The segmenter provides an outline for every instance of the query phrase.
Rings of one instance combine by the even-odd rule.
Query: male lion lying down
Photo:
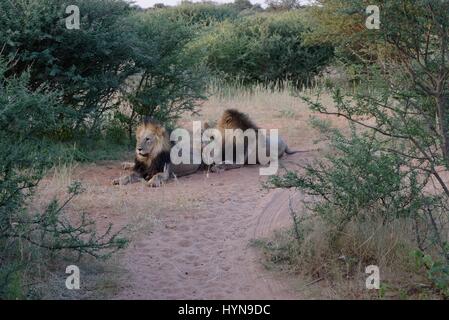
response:
[[[124,185],[135,182],[144,181],[149,187],[159,187],[171,177],[174,176],[178,177],[192,174],[205,167],[205,164],[172,164],[170,158],[171,143],[169,138],[169,134],[163,126],[156,121],[146,118],[139,126],[136,131],[136,155],[134,163],[128,163],[124,164],[124,169],[132,169],[132,174],[118,179],[114,179],[113,184],[118,185]],[[217,129],[222,133],[223,137],[226,129],[240,129],[244,131],[248,129],[253,129],[258,132],[259,128],[251,121],[247,115],[233,109],[229,109],[224,112],[217,125]],[[292,154],[301,151],[291,151],[280,137],[278,140],[278,156],[279,158],[285,154]],[[212,166],[212,171],[239,167],[242,165],[234,164],[217,164]],[[251,152],[245,143],[244,153],[245,165],[247,162],[248,154]],[[269,139],[266,137],[267,145],[267,150],[269,150]],[[264,138],[257,132],[258,138]],[[192,147],[190,152],[193,153]],[[223,142],[223,150],[225,145]]]
[[[124,185],[141,181],[145,181],[148,186],[153,187],[159,187],[164,182],[168,180],[172,175],[179,176],[183,176],[195,173],[203,166],[200,164],[185,164],[173,165],[170,160],[170,156],[171,144],[168,133],[164,127],[156,121],[146,117],[143,122],[138,127],[136,131],[136,142],[135,159],[134,164],[130,163],[123,164],[124,169],[132,169],[132,174],[128,176],[113,180],[113,184],[117,184]]]

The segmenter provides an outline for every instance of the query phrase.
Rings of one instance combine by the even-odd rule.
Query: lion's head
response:
[[[217,127],[223,134],[225,129],[241,129],[243,132],[249,129],[253,129],[255,130],[259,129],[257,125],[250,119],[248,115],[239,111],[235,109],[228,109],[224,111],[224,112],[221,118],[218,120]]]
[[[136,156],[137,160],[144,163],[148,163],[163,151],[170,151],[170,144],[168,134],[165,129],[161,124],[156,121],[149,118],[145,118],[143,122],[139,125],[136,131]]]

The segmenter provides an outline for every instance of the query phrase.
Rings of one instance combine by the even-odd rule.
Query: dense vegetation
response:
[[[33,91],[30,81],[31,77],[29,71],[10,77],[5,77],[10,65],[0,59],[0,98],[1,111],[0,124],[1,128],[0,139],[0,259],[0,297],[12,299],[28,297],[30,293],[25,282],[33,277],[49,258],[49,254],[65,252],[67,257],[72,253],[97,257],[106,257],[126,244],[126,240],[109,228],[102,234],[97,234],[94,222],[88,219],[85,213],[81,213],[76,219],[68,219],[64,213],[64,208],[72,198],[82,192],[82,188],[77,182],[68,187],[68,200],[62,203],[57,199],[52,200],[43,212],[33,212],[27,209],[28,202],[43,175],[52,164],[58,160],[52,139],[53,134],[63,128],[64,122],[58,117],[64,113],[64,108],[59,102],[62,93],[53,91],[47,86],[41,86]]]
[[[296,221],[295,248],[297,263],[309,272],[336,278],[338,273],[350,279],[370,264],[380,265],[382,272],[397,275],[384,280],[383,293],[387,287],[405,296],[415,293],[426,296],[432,291],[447,297],[449,293],[449,247],[448,230],[449,195],[447,181],[448,161],[449,59],[449,3],[440,1],[378,1],[381,13],[381,26],[379,30],[364,28],[366,1],[321,0],[321,7],[314,7],[309,18],[316,27],[307,39],[313,43],[334,44],[341,65],[358,83],[350,89],[329,80],[325,89],[332,94],[334,105],[330,108],[314,98],[304,97],[315,112],[347,118],[353,130],[350,136],[344,135],[320,121],[314,121],[334,148],[327,158],[307,167],[303,173],[289,173],[283,179],[275,178],[273,183],[286,187],[299,187],[317,200],[304,212],[311,220]],[[428,286],[416,286],[417,276],[427,278]],[[314,231],[318,225],[322,226],[320,239]]]
[[[289,83],[298,88],[308,84],[329,62],[333,52],[332,47],[326,44],[310,45],[304,44],[304,36],[308,30],[303,21],[303,14],[299,11],[292,11],[275,14],[258,14],[234,21],[227,21],[216,26],[213,31],[206,34],[191,45],[199,51],[204,51],[206,64],[217,76],[230,82],[236,81],[245,86],[253,84],[262,84],[268,86],[274,86]]]

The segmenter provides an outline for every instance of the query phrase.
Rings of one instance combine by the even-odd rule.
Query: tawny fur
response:
[[[136,160],[140,162],[144,163],[148,166],[151,165],[152,160],[156,158],[161,152],[166,151],[170,152],[171,146],[168,134],[165,129],[161,124],[154,120],[149,118],[145,118],[143,122],[139,125],[136,131]],[[155,141],[153,141],[151,149],[149,155],[145,157],[140,155],[137,150],[137,147],[145,142],[142,140],[149,134],[155,137]]]
[[[155,121],[147,118],[138,127],[136,131],[136,155],[133,167],[128,162],[122,167],[134,170],[131,175],[114,180],[113,184],[127,184],[145,180],[149,186],[158,187],[168,180],[171,175],[180,177],[197,172],[204,165],[192,164],[187,164],[173,165],[170,161],[170,156],[171,145],[168,132],[162,125]],[[217,123],[217,129],[219,129],[225,138],[225,129],[240,129],[243,131],[250,129],[256,130],[258,138],[267,139],[267,150],[269,150],[270,139],[261,136],[260,129],[247,115],[235,109],[228,109],[223,114]],[[300,151],[290,151],[288,147],[283,140],[279,137],[278,144],[278,156],[295,153]],[[239,164],[222,167],[218,166],[211,166],[211,171],[241,167]],[[248,148],[245,144],[245,164],[248,156]],[[152,137],[149,142],[148,137]],[[191,148],[191,153],[193,152],[193,148]]]
[[[136,153],[134,165],[131,167],[128,163],[122,166],[133,170],[132,174],[118,179],[113,180],[113,184],[125,185],[131,183],[142,181],[146,181],[147,185],[153,187],[159,187],[164,183],[172,176],[181,176],[191,174],[199,170],[200,165],[194,164],[190,164],[172,165],[170,161],[170,156],[171,144],[169,139],[169,135],[165,128],[158,122],[148,118],[146,118],[138,127],[136,131]]]
[[[255,124],[249,117],[248,115],[239,111],[235,109],[226,109],[220,119],[218,120],[217,127],[219,129],[223,137],[226,129],[240,129],[243,131],[250,129],[253,129],[257,131],[258,139],[260,138],[259,131],[260,127]],[[285,154],[294,154],[303,151],[291,151],[283,139],[279,137],[278,142],[278,157],[281,157]],[[267,149],[269,149],[270,140],[267,138]]]

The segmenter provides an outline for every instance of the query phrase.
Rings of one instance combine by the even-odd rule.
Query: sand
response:
[[[262,183],[265,178],[261,177],[257,166],[252,166],[219,173],[211,173],[207,176],[201,173],[182,178],[161,190],[142,191],[154,195],[164,192],[175,194],[186,188],[190,194],[202,195],[195,210],[176,209],[159,212],[159,221],[150,231],[139,236],[125,253],[122,260],[129,276],[122,283],[122,288],[115,298],[120,299],[296,299],[301,297],[290,285],[292,279],[267,270],[262,266],[260,250],[250,245],[251,240],[269,236],[273,230],[290,225],[291,221],[288,208],[289,197],[296,201],[300,197],[300,193],[290,190],[262,190]],[[131,186],[122,186],[118,188],[128,188]]]

